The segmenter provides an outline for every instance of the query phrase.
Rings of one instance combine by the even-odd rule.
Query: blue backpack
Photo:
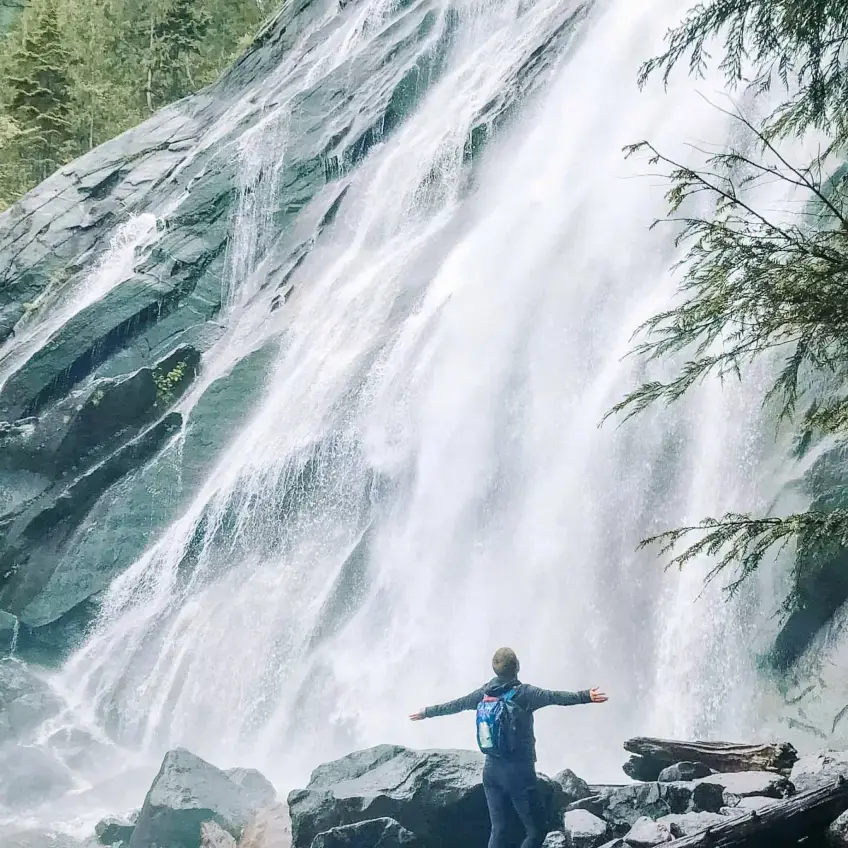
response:
[[[516,739],[516,726],[522,709],[512,700],[517,690],[513,688],[499,697],[485,695],[477,707],[476,718],[477,740],[481,752],[487,755],[498,757],[507,757],[513,752]]]

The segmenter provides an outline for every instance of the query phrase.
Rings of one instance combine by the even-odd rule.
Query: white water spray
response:
[[[511,129],[490,149],[470,188],[463,157],[474,119],[568,6],[568,0],[463,4],[445,72],[406,121],[359,165],[332,231],[296,272],[297,292],[281,317],[267,316],[268,300],[251,281],[275,244],[262,179],[284,180],[286,140],[298,89],[288,91],[244,144],[243,195],[231,257],[234,328],[204,365],[216,374],[265,339],[278,339],[280,356],[251,419],[186,511],[110,589],[96,630],[56,681],[74,706],[123,744],[156,760],[169,746],[184,745],[224,767],[239,762],[264,769],[282,790],[302,781],[316,762],[379,742],[468,747],[474,742],[468,717],[410,726],[405,716],[415,707],[461,695],[482,683],[493,649],[509,643],[519,652],[528,681],[560,689],[603,685],[613,697],[608,707],[545,712],[538,722],[542,769],[573,768],[590,779],[616,779],[624,737],[641,733],[746,735],[761,726],[751,645],[764,625],[754,601],[739,612],[711,593],[695,604],[704,570],[667,575],[651,553],[634,554],[638,540],[651,531],[767,499],[772,488],[754,393],[708,385],[672,413],[652,412],[630,426],[597,428],[605,412],[638,377],[635,363],[623,360],[633,328],[670,302],[675,288],[671,235],[648,235],[646,227],[664,211],[661,189],[622,158],[622,146],[648,136],[662,146],[727,137],[726,117],[695,95],[688,81],[637,93],[637,66],[681,13],[679,2],[610,0],[593,9],[542,95],[527,103]],[[386,32],[393,8],[375,0],[341,19],[333,45],[294,52],[307,67],[275,81],[277,88],[312,85]]]

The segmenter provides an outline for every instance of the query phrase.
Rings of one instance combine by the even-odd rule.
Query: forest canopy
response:
[[[273,10],[272,0],[0,0],[0,163],[0,210],[5,208],[62,165],[138,123],[163,106],[192,93],[213,81],[249,42],[261,21]]]

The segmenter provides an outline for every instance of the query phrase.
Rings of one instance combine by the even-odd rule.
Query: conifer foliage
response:
[[[247,44],[260,22],[275,8],[269,0],[16,0],[4,22],[15,21],[5,32],[0,27],[0,211],[61,165],[140,122],[156,110],[211,83]]]
[[[668,31],[665,52],[643,64],[639,79],[644,86],[656,72],[666,79],[679,62],[686,60],[691,74],[703,74],[715,45],[720,44],[720,66],[730,82],[758,92],[781,85],[786,97],[768,118],[757,124],[735,108],[728,112],[741,130],[745,146],[703,153],[700,165],[685,164],[644,140],[626,149],[627,156],[642,154],[669,179],[668,220],[678,227],[678,243],[688,250],[678,270],[681,280],[677,304],[640,327],[635,353],[649,359],[683,363],[671,380],[645,382],[627,395],[609,414],[632,416],[657,403],[674,403],[706,377],[744,377],[746,367],[763,356],[783,361],[763,402],[774,405],[776,420],[797,428],[797,450],[803,453],[818,437],[848,434],[848,216],[845,154],[848,143],[848,16],[843,0],[709,0],[693,7],[680,26]],[[786,604],[790,610],[805,605],[804,586],[811,582],[805,571],[843,558],[848,550],[848,510],[831,498],[819,498],[809,510],[791,515],[761,517],[735,513],[666,532],[645,541],[672,555],[671,563],[681,566],[702,555],[715,559],[710,577],[729,574],[728,588],[734,592],[771,554],[796,541],[795,583]],[[817,156],[805,163],[792,163],[782,150],[783,140],[814,130],[825,137]],[[758,204],[758,187],[784,185],[793,202],[783,209]]]

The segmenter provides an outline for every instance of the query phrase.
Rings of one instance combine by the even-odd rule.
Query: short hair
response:
[[[497,650],[494,655],[492,662],[492,667],[495,674],[501,677],[513,677],[518,674],[520,666],[517,656],[511,648],[504,647]]]

